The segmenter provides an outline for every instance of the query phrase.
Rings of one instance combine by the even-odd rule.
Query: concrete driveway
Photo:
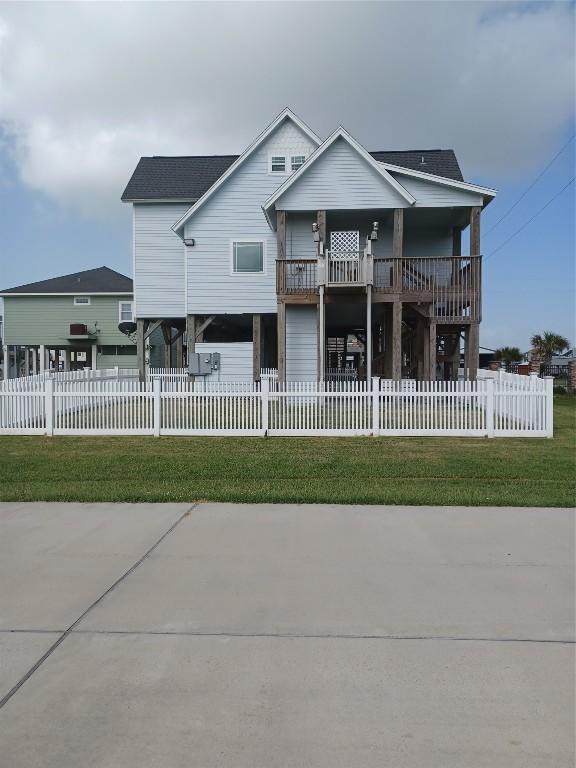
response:
[[[574,764],[574,514],[568,510],[318,506],[1,504],[0,515],[0,763],[8,768],[133,768],[383,768],[567,768]]]

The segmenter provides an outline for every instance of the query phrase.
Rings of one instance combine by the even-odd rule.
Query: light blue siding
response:
[[[268,138],[222,186],[185,226],[185,238],[194,238],[195,246],[186,249],[188,314],[261,313],[276,312],[275,274],[276,246],[276,234],[271,230],[262,210],[262,204],[287,177],[267,173],[269,155],[278,152],[310,153],[314,148],[312,141],[292,121],[286,120]],[[253,239],[265,242],[265,271],[261,274],[232,274],[231,254],[232,242],[236,239]]]
[[[384,178],[343,139],[339,137],[280,198],[276,203],[277,210],[302,210],[384,208],[405,207],[408,203]]]
[[[316,381],[317,376],[317,306],[286,305],[286,381]]]
[[[251,382],[253,378],[253,342],[220,343],[208,342],[196,343],[196,353],[220,353],[220,370],[206,377],[206,381],[237,382]]]
[[[144,203],[134,205],[134,292],[136,316],[142,318],[185,317],[185,274],[184,247],[181,239],[170,228],[190,208],[188,203]]]
[[[316,258],[316,245],[313,239],[312,225],[316,220],[316,213],[295,212],[287,214],[286,221],[286,254],[287,258]]]
[[[464,206],[483,206],[483,197],[478,193],[451,187],[430,181],[391,172],[396,179],[417,200],[413,207],[441,207]]]

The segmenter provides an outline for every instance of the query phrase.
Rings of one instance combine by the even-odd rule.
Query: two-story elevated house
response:
[[[368,151],[341,126],[324,141],[287,108],[238,156],[142,157],[121,198],[133,204],[135,314],[137,322],[139,364],[143,375],[146,339],[161,326],[166,344],[165,365],[183,365],[185,352],[218,344],[223,357],[237,362],[238,378],[259,377],[261,367],[278,367],[280,381],[324,380],[352,367],[360,378],[378,375],[390,378],[411,377],[421,379],[456,378],[462,342],[464,347],[466,376],[476,377],[481,311],[480,213],[496,194],[493,190],[465,182],[452,150]],[[461,254],[461,232],[470,226],[470,254]],[[234,345],[250,345],[250,356],[234,354]]]

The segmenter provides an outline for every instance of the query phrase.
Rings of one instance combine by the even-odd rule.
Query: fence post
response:
[[[261,423],[263,436],[266,436],[269,428],[269,394],[270,382],[268,377],[266,377],[261,379],[260,386],[261,410]]]
[[[494,385],[495,383],[493,378],[489,378],[483,381],[486,392],[486,406],[485,410],[487,435],[488,438],[494,438],[495,434],[494,403]],[[480,383],[477,381],[476,386]]]
[[[44,381],[44,385],[45,422],[46,432],[47,436],[52,436],[54,432],[54,384],[53,379],[49,378]]]
[[[153,433],[155,437],[159,437],[161,428],[161,378],[153,378]]]
[[[546,376],[544,379],[545,383],[545,395],[546,399],[545,404],[546,426],[546,438],[553,438],[553,393],[554,377],[550,376]]]
[[[378,436],[380,432],[380,377],[372,377],[372,436]]]

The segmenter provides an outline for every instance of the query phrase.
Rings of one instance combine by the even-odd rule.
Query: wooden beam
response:
[[[468,326],[465,331],[465,371],[467,378],[473,381],[476,380],[479,360],[479,323],[473,323]]]
[[[262,318],[260,314],[254,314],[252,317],[253,352],[253,381],[260,381],[261,373],[261,355],[262,333]]]
[[[325,210],[318,210],[317,213],[317,223],[321,241],[326,245],[327,222]]]
[[[137,364],[140,382],[144,382],[146,375],[145,350],[145,333],[147,321],[143,319],[137,319],[136,323],[137,325]],[[43,349],[41,346],[41,371],[42,369],[42,357]]]
[[[157,320],[150,323],[149,320],[146,330],[144,334],[144,340],[147,340],[155,330],[159,328],[162,324],[164,320]]]
[[[195,352],[196,334],[196,315],[187,315],[186,320],[187,349],[187,363],[189,368],[190,360],[190,356]]]
[[[393,273],[393,285],[395,290],[400,291],[402,283],[402,266],[401,261],[403,254],[403,238],[404,216],[404,210],[401,208],[394,209],[393,229],[392,255],[394,260]]]
[[[286,259],[286,211],[277,211],[277,258],[281,260]]]
[[[279,303],[277,309],[277,340],[278,372],[278,381],[285,384],[286,378],[286,305],[283,303]]]
[[[475,256],[480,255],[480,219],[481,207],[472,207],[470,210],[470,255]]]
[[[429,349],[428,353],[429,369],[429,380],[434,381],[436,380],[436,356],[437,346],[436,323],[431,321],[429,324],[428,333],[428,339]]]
[[[203,340],[203,334],[207,327],[212,323],[216,316],[217,315],[211,315],[207,318],[205,318],[203,322],[197,327],[195,336],[195,340],[199,342]]]
[[[165,324],[165,321],[163,321],[161,327],[164,340],[164,344],[169,346],[172,342],[171,335],[171,328],[170,326]]]
[[[183,369],[183,337],[184,329],[181,329],[176,335],[173,340],[173,344],[175,345],[175,367],[179,369]]]
[[[402,373],[402,302],[394,302],[392,309],[392,378],[400,381]]]

